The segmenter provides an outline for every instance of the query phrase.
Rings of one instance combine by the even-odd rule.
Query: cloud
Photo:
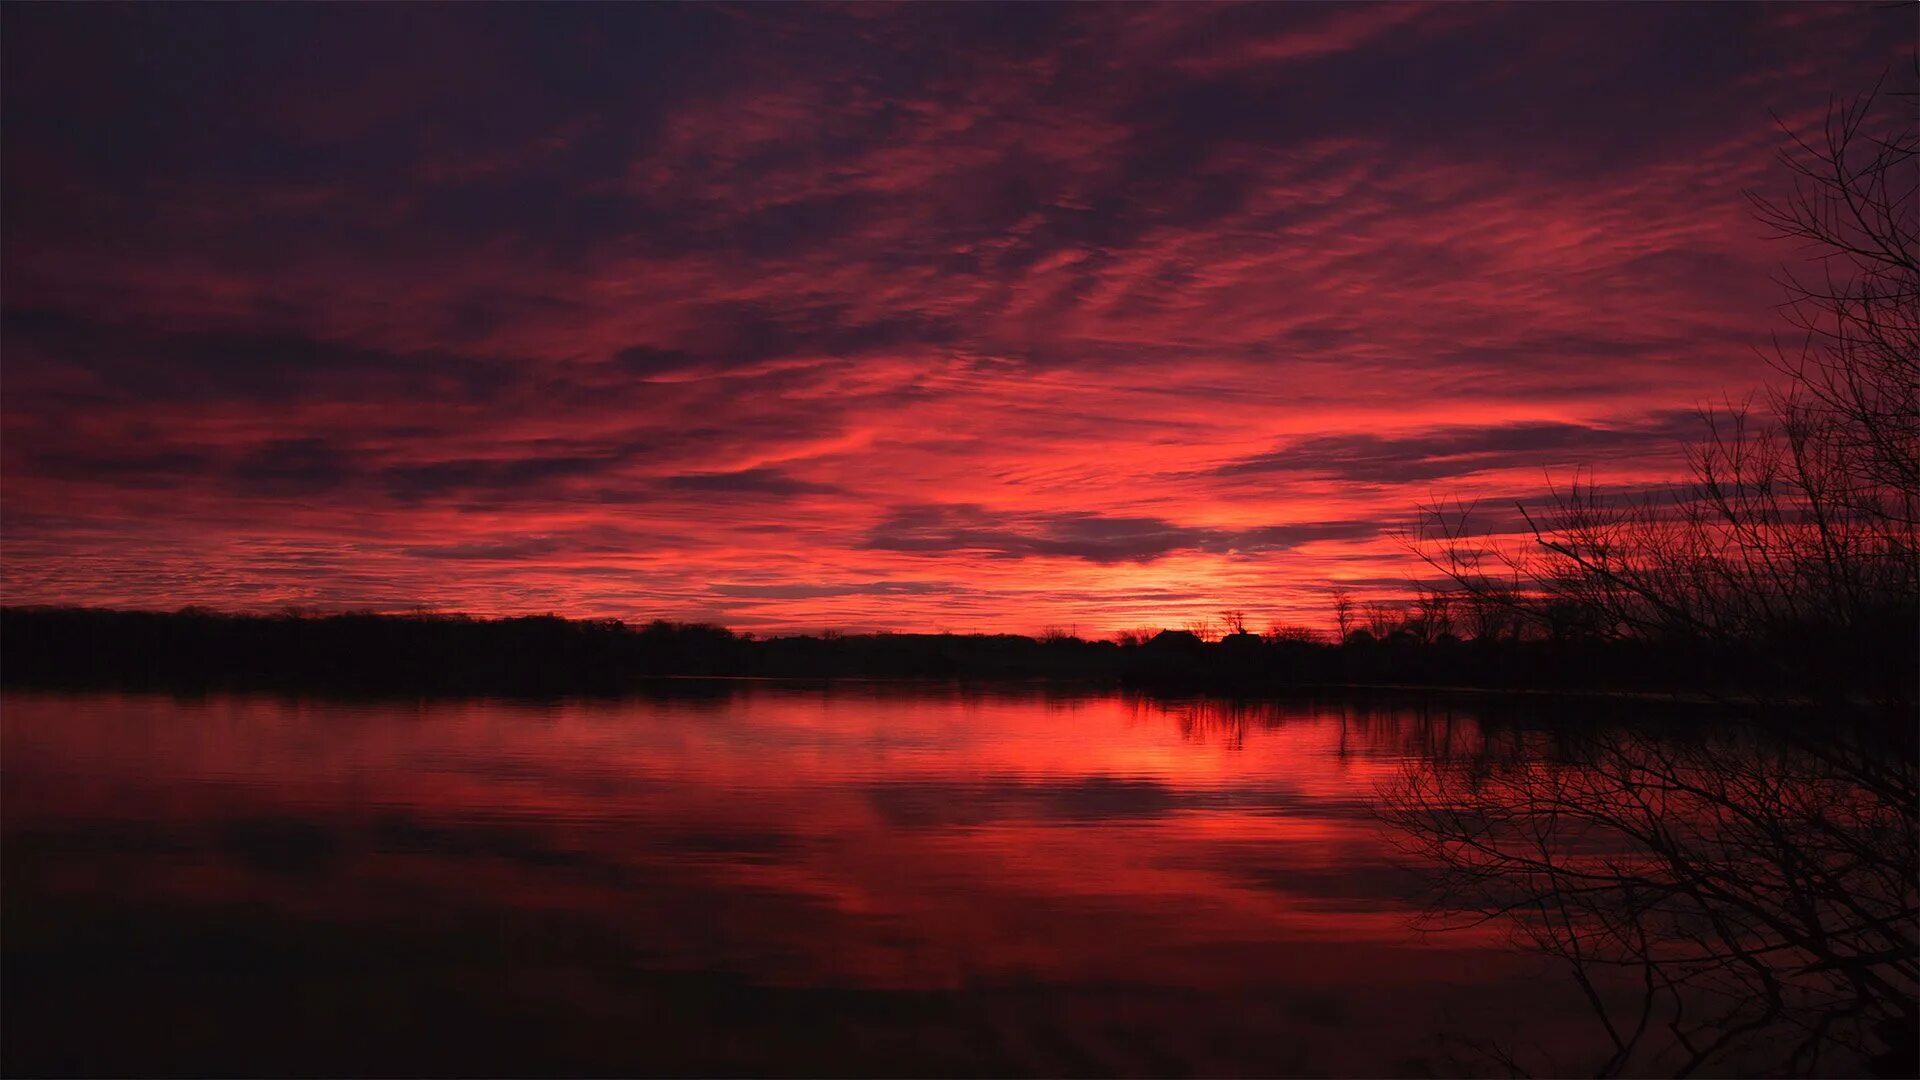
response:
[[[307,437],[271,440],[247,451],[230,473],[236,483],[247,490],[264,494],[312,496],[327,493],[343,486],[361,474],[363,468],[358,461],[323,439]]]
[[[1897,13],[1724,5],[1670,10],[1393,4],[937,7],[700,6],[554,9],[30,6],[12,14],[0,48],[4,394],[0,430],[9,599],[173,606],[422,602],[480,610],[731,619],[743,627],[1174,625],[1225,606],[1318,622],[1323,582],[1337,576],[1385,596],[1408,571],[1388,532],[1435,492],[1506,497],[1550,470],[1591,464],[1628,489],[1670,478],[1693,404],[1758,388],[1775,263],[1799,257],[1756,238],[1741,191],[1775,185],[1773,120],[1817,121],[1831,87],[1869,86],[1912,45]]]
[[[1376,535],[1382,526],[1363,522],[1314,523],[1234,529],[1181,526],[1157,517],[1107,516],[1084,512],[1001,513],[970,505],[933,505],[898,509],[868,533],[866,548],[917,553],[977,553],[992,558],[1050,557],[1079,559],[1096,563],[1149,562],[1176,552],[1197,551],[1219,554],[1244,554],[1281,550],[1319,539],[1353,539]]]
[[[1311,473],[1370,483],[1396,483],[1458,477],[1483,471],[1597,463],[1610,453],[1627,452],[1646,454],[1700,434],[1700,417],[1693,411],[1669,411],[1623,426],[1599,426],[1557,422],[1516,423],[1485,427],[1445,427],[1403,437],[1365,434],[1315,436],[1297,440],[1273,451],[1229,462],[1214,470],[1215,476],[1236,477],[1278,473]]]
[[[534,493],[579,477],[592,475],[609,469],[614,459],[599,455],[572,456],[527,456],[459,459],[384,468],[379,481],[392,496],[403,501],[419,501],[461,492],[503,495]]]
[[[509,366],[487,358],[432,352],[402,352],[283,331],[237,328],[178,330],[135,320],[112,321],[58,309],[9,307],[0,318],[0,331],[35,381],[64,370],[87,378],[80,396],[90,403],[135,398],[146,401],[241,401],[260,404],[323,400],[429,400],[444,403],[486,400],[504,392],[516,377]]]
[[[547,537],[532,537],[503,541],[486,541],[444,544],[407,545],[398,549],[401,554],[419,559],[443,560],[517,561],[546,558],[567,550],[569,546],[558,539]]]
[[[950,594],[964,590],[952,583],[935,581],[883,581],[809,584],[799,583],[778,584],[716,583],[710,586],[713,592],[728,597],[773,600],[808,600],[835,597],[862,596],[922,596]]]
[[[672,347],[634,344],[615,352],[612,363],[625,372],[646,378],[721,373],[779,360],[851,359],[891,350],[936,347],[956,340],[957,330],[949,320],[914,313],[880,314],[865,319],[854,314],[847,304],[809,305],[785,309],[765,305],[721,304],[696,309],[690,316],[691,326]]]
[[[797,479],[772,467],[758,467],[727,472],[685,474],[667,477],[664,482],[666,487],[681,491],[715,494],[764,495],[779,496],[835,493],[841,490],[838,486]]]

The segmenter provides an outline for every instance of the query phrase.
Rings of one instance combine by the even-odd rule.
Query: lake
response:
[[[1596,1046],[1592,1017],[1554,962],[1511,947],[1501,927],[1422,935],[1412,922],[1431,897],[1368,808],[1378,788],[1409,763],[1475,740],[1475,704],[1166,701],[1104,693],[694,681],[621,700],[326,700],[277,695],[4,694],[5,1072],[144,1074],[1414,1074],[1456,1071],[1466,1042],[1490,1039],[1548,1044],[1570,1061]]]

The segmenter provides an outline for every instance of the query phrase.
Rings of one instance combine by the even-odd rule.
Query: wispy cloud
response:
[[[36,6],[11,13],[4,48],[4,396],[0,432],[8,599],[176,606],[430,602],[456,608],[715,618],[747,625],[1033,626],[1174,623],[1221,605],[1312,619],[1326,579],[1384,583],[1412,573],[1389,533],[1437,487],[1511,495],[1555,468],[1590,465],[1625,486],[1670,475],[1692,405],[1757,385],[1778,250],[1757,237],[1739,192],[1773,183],[1771,118],[1816,116],[1830,90],[1870,84],[1912,37],[1888,31],[1897,13],[1835,7],[1178,6],[965,5],[931,9],[692,5],[590,10]]]

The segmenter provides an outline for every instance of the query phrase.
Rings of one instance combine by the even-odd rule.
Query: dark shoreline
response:
[[[76,608],[0,608],[0,683],[10,687],[199,691],[294,691],[349,695],[497,695],[539,697],[644,694],[666,682],[700,679],[1028,686],[1222,697],[1527,695],[1664,704],[1859,703],[1858,687],[1789,685],[1758,655],[1692,641],[1666,645],[1593,639],[1469,641],[1355,638],[1339,645],[1239,633],[1211,642],[1174,630],[1143,643],[996,635],[879,634],[761,639],[712,626],[658,622],[642,625],[543,616],[493,619],[427,615],[235,615],[196,611],[158,613]]]

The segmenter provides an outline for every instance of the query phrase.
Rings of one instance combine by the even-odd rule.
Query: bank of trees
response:
[[[1872,696],[1887,704],[1911,704],[1920,595],[1920,237],[1912,101],[1866,97],[1833,108],[1821,133],[1793,138],[1782,159],[1794,191],[1781,199],[1754,197],[1755,215],[1777,236],[1797,242],[1809,258],[1785,277],[1787,326],[1769,358],[1782,378],[1758,406],[1702,410],[1701,436],[1689,450],[1690,478],[1666,491],[1615,497],[1585,477],[1574,476],[1543,503],[1515,507],[1526,535],[1518,544],[1488,537],[1479,508],[1455,503],[1426,509],[1416,547],[1459,591],[1453,606],[1467,613],[1481,636],[1506,633],[1725,643],[1764,654],[1770,666],[1796,674],[1803,694]]]
[[[1784,200],[1755,199],[1756,214],[1779,235],[1812,246],[1813,261],[1786,280],[1788,327],[1771,358],[1783,379],[1758,408],[1705,412],[1688,482],[1655,496],[1615,500],[1582,477],[1537,506],[1519,506],[1523,541],[1502,544],[1478,528],[1472,506],[1432,508],[1419,537],[1422,553],[1456,585],[1456,606],[1521,637],[1572,633],[1701,657],[1745,657],[1757,673],[1741,687],[1739,722],[1709,739],[1674,741],[1624,711],[1620,723],[1559,733],[1549,748],[1490,733],[1473,754],[1419,763],[1382,791],[1381,813],[1439,885],[1429,926],[1497,920],[1521,943],[1560,958],[1585,992],[1613,1048],[1601,1062],[1556,1061],[1490,1043],[1482,1060],[1504,1070],[1630,1075],[1699,1073],[1912,1075],[1920,1063],[1920,809],[1913,700],[1920,645],[1920,400],[1920,227],[1916,223],[1914,101],[1865,97],[1833,108],[1822,132],[1793,139],[1783,161],[1796,186]]]

